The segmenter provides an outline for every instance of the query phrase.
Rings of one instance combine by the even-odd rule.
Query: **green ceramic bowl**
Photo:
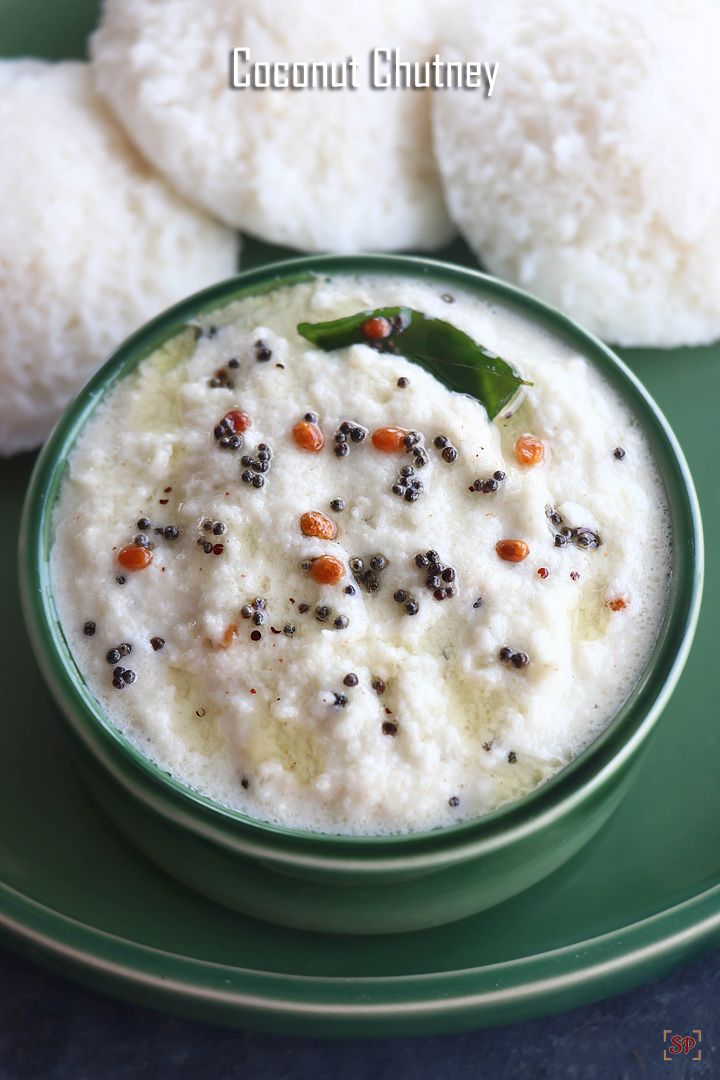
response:
[[[547,305],[508,285],[474,271],[409,256],[314,256],[265,266],[200,292],[151,321],[125,342],[92,377],[64,414],[39,457],[26,501],[21,544],[21,578],[26,622],[47,684],[64,717],[84,779],[118,827],[156,863],[193,888],[236,910],[287,925],[315,930],[355,933],[407,931],[457,920],[495,904],[539,881],[578,851],[609,817],[630,786],[641,754],[685,663],[697,619],[702,582],[702,535],[696,495],[681,450],[660,411],[631,372],[604,345]],[[227,809],[183,786],[140,755],[103,714],[75,664],[59,623],[49,573],[53,509],[69,455],[82,428],[103,396],[123,377],[199,313],[207,313],[241,297],[304,280],[312,273],[392,274],[432,281],[446,288],[459,287],[525,315],[582,353],[623,398],[645,433],[661,472],[671,516],[673,569],[666,616],[648,666],[624,706],[602,735],[566,768],[527,796],[481,819],[422,834],[368,838],[314,834],[268,825]]]

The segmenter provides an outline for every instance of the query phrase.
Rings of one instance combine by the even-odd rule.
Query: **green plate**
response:
[[[608,826],[562,869],[532,889],[469,920],[428,931],[381,937],[342,937],[293,931],[234,914],[181,887],[138,854],[105,818],[76,775],[51,702],[41,683],[20,616],[15,559],[20,510],[32,463],[30,455],[0,463],[0,506],[4,525],[0,537],[0,662],[4,706],[0,728],[0,929],[5,943],[56,971],[118,996],[199,1020],[287,1033],[346,1036],[444,1033],[516,1021],[598,999],[654,977],[720,943],[720,741],[718,737],[716,644],[720,639],[720,570],[713,562],[712,538],[720,526],[716,401],[720,399],[720,348],[622,353],[665,412],[685,452],[698,489],[709,548],[705,601],[692,653],[632,791]],[[0,45],[6,54],[81,55],[83,36],[94,20],[93,0],[0,0]],[[248,241],[243,267],[283,257],[287,252]],[[464,247],[457,243],[437,257],[476,266]]]
[[[720,942],[720,756],[715,707],[720,571],[709,558],[704,608],[692,653],[629,797],[607,827],[561,870],[522,895],[466,921],[431,930],[376,938],[308,933],[266,924],[215,906],[164,875],[127,844],[90,798],[74,770],[51,702],[42,685],[21,620],[15,565],[20,510],[33,459],[30,455],[0,464],[0,501],[4,526],[0,539],[0,594],[5,599],[0,635],[5,707],[0,732],[0,925],[10,946],[67,975],[130,1000],[205,1021],[291,1033],[347,1036],[447,1032],[514,1021],[591,1001],[651,978]],[[708,349],[624,352],[624,356],[665,411],[685,451],[697,485],[708,538],[720,527],[716,466],[717,440],[714,401],[720,397],[720,345]],[[249,241],[245,266],[277,258],[280,251]],[[456,244],[443,257],[471,263],[468,253]]]

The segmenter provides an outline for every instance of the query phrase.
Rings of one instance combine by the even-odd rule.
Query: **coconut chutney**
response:
[[[530,791],[569,762],[608,724],[641,675],[661,626],[670,572],[669,522],[662,486],[643,435],[625,406],[581,354],[518,315],[469,295],[405,278],[319,278],[231,304],[183,331],[112,388],[95,410],[74,448],[55,512],[51,574],[61,622],[77,665],[110,720],[136,748],[175,778],[219,803],[267,822],[307,830],[352,834],[385,834],[426,830],[480,816]],[[491,422],[481,403],[450,390],[415,362],[359,344],[324,352],[301,337],[296,327],[396,304],[450,323],[512,363],[529,383],[520,403]]]

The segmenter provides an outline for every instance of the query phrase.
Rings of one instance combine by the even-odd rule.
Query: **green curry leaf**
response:
[[[362,342],[379,352],[401,355],[419,364],[450,389],[474,397],[483,404],[491,421],[509,405],[522,385],[533,385],[523,380],[515,368],[451,324],[406,307],[390,307],[363,311],[351,316],[327,322],[298,324],[297,330],[310,343],[328,352]],[[373,330],[383,336],[372,336]],[[377,320],[369,326],[368,320]]]

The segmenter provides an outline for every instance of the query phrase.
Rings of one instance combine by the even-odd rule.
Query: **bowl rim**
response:
[[[198,292],[158,314],[122,342],[97,369],[67,407],[46,442],[34,467],[23,510],[20,550],[20,582],[24,616],[34,650],[50,692],[73,731],[137,798],[192,830],[240,852],[296,866],[383,871],[450,863],[501,847],[549,825],[604,786],[613,773],[627,763],[651,731],[676,684],[690,649],[700,609],[704,561],[702,529],[697,497],[685,458],[664,415],[632,371],[600,340],[553,307],[513,285],[473,269],[418,256],[374,254],[300,256],[250,269]],[[517,312],[579,351],[637,417],[655,455],[667,498],[672,528],[672,571],[667,606],[653,651],[638,682],[614,719],[575,759],[526,795],[486,815],[424,832],[358,836],[305,831],[271,824],[230,809],[180,783],[136,750],[108,719],[85,685],[62,633],[52,595],[49,567],[50,527],[57,493],[71,452],[79,434],[100,400],[154,351],[195,320],[246,297],[327,275],[401,276],[452,285]]]

